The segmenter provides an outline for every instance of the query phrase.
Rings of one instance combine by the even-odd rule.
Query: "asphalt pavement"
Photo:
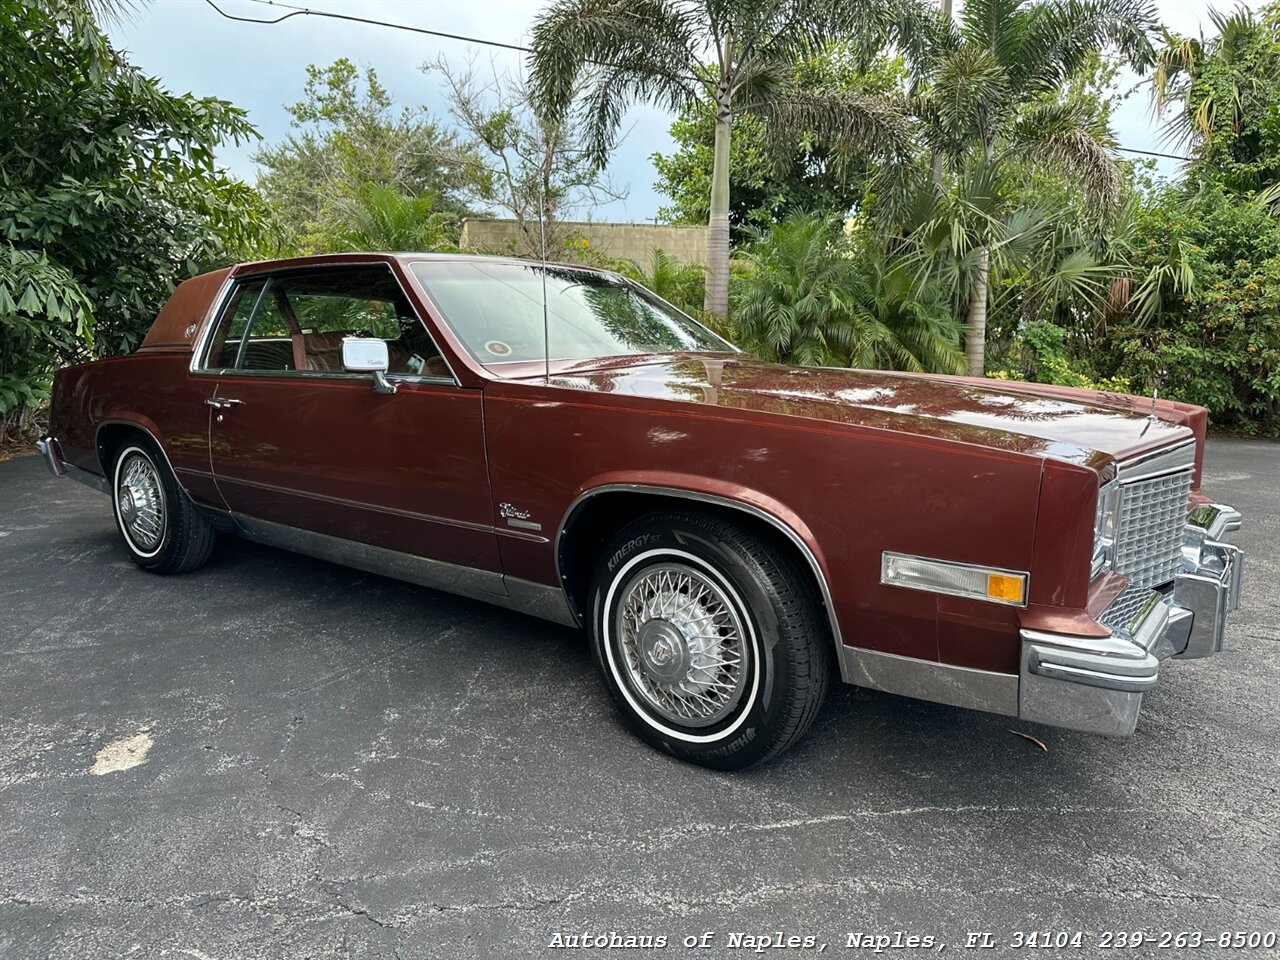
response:
[[[1243,609],[1231,620],[1226,653],[1199,663],[1166,662],[1132,738],[1114,741],[837,685],[806,740],[771,766],[731,775],[688,766],[645,747],[616,719],[580,633],[473,602],[247,543],[225,540],[207,568],[178,578],[149,576],[126,559],[104,495],[48,476],[34,456],[0,463],[0,958],[188,957],[233,960],[338,957],[463,958],[765,956],[920,957],[939,953],[979,956],[1280,956],[1280,948],[1221,949],[1220,934],[1280,932],[1280,444],[1216,439],[1209,446],[1205,490],[1246,514],[1239,541],[1249,553]],[[1081,948],[1014,950],[1017,932],[1084,935]],[[1160,946],[1165,931],[1216,938],[1200,949]],[[763,948],[778,935],[813,938],[813,947]],[[966,952],[970,933],[987,933],[995,949]],[[881,935],[880,952],[851,944],[851,935]],[[1157,938],[1131,948],[1134,930]]]

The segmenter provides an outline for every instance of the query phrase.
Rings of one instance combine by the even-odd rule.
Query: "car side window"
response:
[[[388,268],[384,264],[296,271],[243,282],[233,292],[208,351],[206,367],[214,369],[320,373],[342,373],[342,340],[346,337],[380,338],[388,344],[389,374],[451,377],[449,369]]]
[[[205,368],[216,369],[227,369],[236,367],[238,355],[243,344],[245,331],[266,285],[266,281],[260,279],[239,283],[233,290],[206,354]]]

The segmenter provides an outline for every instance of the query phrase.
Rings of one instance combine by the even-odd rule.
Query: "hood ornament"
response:
[[[1157,405],[1159,397],[1159,392],[1163,370],[1154,379],[1150,413],[1147,418],[1152,423],[1157,422],[1161,419],[1157,414]]]

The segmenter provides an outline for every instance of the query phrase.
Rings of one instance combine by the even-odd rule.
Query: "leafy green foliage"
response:
[[[1169,188],[1154,197],[1139,213],[1134,255],[1139,276],[1163,271],[1175,249],[1195,279],[1186,289],[1166,289],[1159,308],[1149,319],[1113,325],[1106,337],[1093,341],[1090,362],[1102,370],[1127,376],[1147,391],[1160,384],[1161,394],[1208,407],[1215,424],[1271,433],[1280,432],[1280,222],[1274,196],[1239,197],[1216,184],[1208,183],[1196,188]]]
[[[1047,320],[1035,320],[1024,326],[1014,347],[1005,355],[1004,360],[1017,365],[1012,367],[1002,367],[988,372],[987,376],[995,379],[1022,380],[1089,389],[1128,393],[1132,386],[1129,377],[1122,376],[1099,377],[1090,370],[1085,370],[1081,361],[1070,355],[1068,343],[1069,331],[1064,327]]]
[[[851,212],[862,201],[871,171],[870,160],[863,150],[839,163],[822,131],[804,131],[794,142],[788,156],[780,156],[760,116],[744,113],[735,118],[729,165],[731,234],[735,242],[747,239],[752,229],[765,228],[793,213],[806,211],[836,216]],[[670,155],[654,154],[651,159],[659,175],[655,187],[672,201],[659,210],[659,218],[678,223],[705,223],[709,216],[714,144],[715,109],[704,101],[683,110],[669,128],[677,147]],[[876,59],[865,71],[852,50],[843,44],[828,46],[810,54],[792,67],[794,83],[804,89],[889,97],[898,93],[905,82],[905,68],[901,60]]]
[[[437,195],[430,193],[409,197],[390,185],[367,183],[355,187],[350,195],[342,198],[325,226],[313,235],[313,241],[319,252],[367,251],[456,251],[456,219],[449,213],[436,210]]]
[[[1227,14],[1212,9],[1208,13],[1218,34],[1210,39],[1182,37],[1166,32],[1158,56],[1154,84],[1157,108],[1163,112],[1175,102],[1168,128],[1178,142],[1196,149],[1201,172],[1221,181],[1232,190],[1256,191],[1280,180],[1280,3],[1272,2],[1256,13],[1242,6]]]
[[[469,208],[461,192],[467,176],[464,164],[475,161],[462,148],[456,135],[432,120],[424,109],[397,108],[372,66],[361,71],[344,57],[324,68],[309,64],[303,100],[287,107],[296,131],[281,142],[261,147],[252,158],[263,168],[256,186],[274,208],[283,233],[280,255],[352,250],[346,237],[364,234],[369,220],[387,216],[390,197],[403,197],[397,217],[410,213],[413,198],[430,195],[435,199],[416,212],[428,234],[434,228],[426,224],[451,223],[453,235],[445,242],[456,242],[457,227]]]
[[[542,250],[572,249],[573,233],[563,222],[566,210],[584,211],[625,196],[625,191],[614,186],[593,161],[589,144],[578,126],[535,111],[523,83],[507,75],[482,76],[474,59],[459,70],[441,58],[425,69],[439,73],[447,86],[450,114],[457,124],[464,143],[455,160],[461,181],[460,192],[479,208],[499,211],[517,222],[517,236],[511,249],[502,252],[525,256],[539,256]]]
[[[879,248],[880,238],[871,230],[848,236],[835,225],[813,215],[794,215],[756,238],[743,252],[756,271],[743,279],[736,292],[735,323],[739,342],[765,359],[803,364],[869,367],[955,373],[964,367],[958,347],[959,331],[948,302],[933,285],[918,287],[903,262],[891,263]]]
[[[933,155],[928,177],[923,163],[902,167],[895,190],[884,192],[874,213],[887,229],[924,234],[925,270],[933,276],[950,278],[954,301],[965,304],[966,350],[972,375],[981,375],[985,367],[986,328],[991,295],[1027,265],[1032,251],[1056,264],[1058,290],[1040,288],[1031,299],[1100,292],[1110,266],[1084,254],[1077,243],[1074,262],[1043,248],[1043,240],[1062,235],[1056,226],[1063,218],[1034,201],[1028,187],[1037,178],[1052,178],[1072,196],[1064,209],[1079,213],[1087,202],[1096,233],[1115,213],[1126,191],[1123,173],[1110,154],[1106,115],[1088,89],[1087,78],[1100,72],[1100,51],[1114,48],[1135,68],[1149,63],[1152,53],[1148,35],[1156,23],[1148,0],[1039,0],[1035,2],[968,0],[955,24],[945,17],[923,22],[924,41],[914,49],[912,59],[916,89],[912,104],[919,135]]]
[[[696,317],[701,313],[705,278],[705,271],[700,265],[683,263],[663,250],[655,248],[651,251],[648,263],[643,265],[633,260],[614,261],[606,265],[634,280],[686,313]]]
[[[709,230],[705,308],[722,321],[728,314],[729,256],[730,153],[733,122],[746,114],[762,119],[761,129],[782,155],[794,155],[797,137],[821,129],[837,161],[861,150],[902,153],[907,132],[898,103],[850,91],[801,86],[796,79],[794,65],[827,42],[843,40],[873,48],[890,33],[894,3],[851,3],[844,0],[635,0],[554,0],[533,24],[530,84],[538,109],[551,121],[564,122],[575,109],[592,161],[600,167],[606,163],[625,110],[633,103],[646,102],[677,113],[701,107],[712,112],[715,134],[708,198]]]
[[[82,4],[61,0],[0,0],[0,57],[6,65],[6,91],[0,103],[0,297],[0,427],[20,419],[41,396],[53,365],[128,351],[138,343],[176,283],[259,242],[264,211],[254,191],[217,171],[213,150],[223,140],[242,141],[255,135],[242,111],[219,99],[171,95],[125,62],[102,35]]]

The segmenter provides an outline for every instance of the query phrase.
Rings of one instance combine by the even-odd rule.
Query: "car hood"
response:
[[[745,411],[915,434],[1094,465],[1109,458],[1122,459],[1192,437],[1188,413],[1196,408],[1161,402],[1152,418],[1152,400],[1124,395],[995,380],[879,371],[775,365],[731,355],[671,355],[621,358],[580,362],[553,370],[551,382],[569,388],[687,402],[734,411]]]

